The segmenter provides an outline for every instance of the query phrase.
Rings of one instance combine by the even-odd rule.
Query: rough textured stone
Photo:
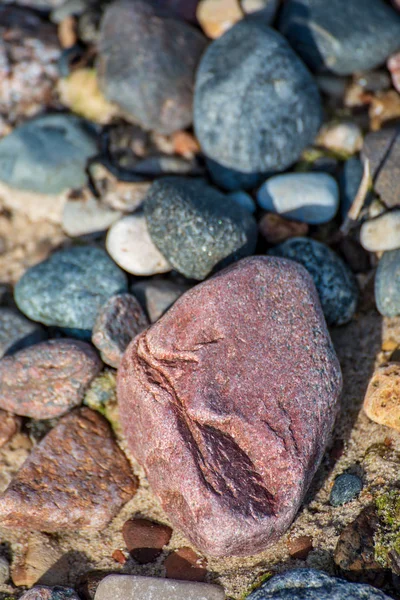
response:
[[[249,600],[389,600],[388,596],[382,592],[368,585],[350,583],[342,579],[331,577],[324,573],[313,569],[297,569],[275,576],[266,582],[258,589],[252,592],[248,597]]]
[[[286,219],[275,213],[267,213],[259,220],[259,231],[268,243],[273,244],[279,244],[291,238],[296,237],[307,236],[309,229],[308,223],[303,223]]]
[[[378,217],[364,222],[360,231],[360,241],[363,247],[370,252],[387,251],[394,250],[400,248],[400,210],[393,210],[378,216]]]
[[[369,383],[364,400],[364,411],[371,420],[394,429],[400,432],[400,363],[393,362],[386,365],[383,365],[376,369]]]
[[[145,468],[151,485],[172,522],[202,551],[216,556],[254,554],[279,537],[288,527],[297,511],[320,460],[337,412],[341,383],[340,369],[332,346],[312,280],[303,268],[290,261],[265,257],[253,257],[239,262],[183,295],[159,321],[133,341],[126,351],[118,372],[118,394],[121,417],[132,453]]]
[[[72,588],[59,586],[51,587],[40,585],[33,588],[23,593],[20,599],[25,600],[79,600],[79,598],[75,591]]]
[[[155,182],[149,192],[144,205],[144,212],[152,240],[175,269],[186,277],[201,280],[208,276],[214,268],[223,266],[254,251],[257,237],[257,230],[255,221],[249,212],[201,180],[193,180],[175,177],[168,177]]]
[[[362,480],[356,475],[348,473],[343,473],[336,478],[330,494],[330,504],[333,506],[340,506],[349,502],[359,495],[363,487]]]
[[[141,306],[135,297],[129,294],[120,294],[110,298],[100,310],[93,329],[92,342],[100,352],[103,360],[106,364],[117,368],[119,364],[123,354],[131,340],[150,324]]]
[[[11,354],[21,349],[28,347],[45,339],[48,336],[41,326],[27,319],[17,311],[11,308],[1,307],[0,310],[0,358],[7,354]]]
[[[338,186],[334,178],[326,173],[289,173],[282,175],[274,176],[266,181],[257,192],[257,201],[262,208],[268,211],[275,212],[287,218],[311,224],[320,224],[332,220],[338,210],[339,200]]]
[[[202,34],[183,21],[169,17],[163,12],[143,0],[132,2],[125,0],[118,0],[107,8],[102,21],[100,34],[98,68],[100,87],[107,99],[117,104],[129,119],[140,124],[143,128],[168,133],[185,128],[192,123],[192,102],[195,70],[206,45],[206,41]]]
[[[8,560],[4,557],[0,557],[0,585],[1,585],[5,583],[9,580],[10,572],[10,566]]]
[[[80,188],[86,181],[86,175],[85,171],[87,159],[97,153],[96,139],[93,130],[88,123],[73,115],[67,114],[55,114],[38,117],[20,126],[7,136],[0,140],[0,180],[11,187],[38,193],[57,194],[68,188]]]
[[[297,559],[305,560],[310,552],[313,550],[313,539],[309,536],[301,536],[296,538],[291,538],[288,542],[288,550],[291,557]]]
[[[294,48],[311,68],[319,71],[328,70],[339,75],[346,75],[358,71],[368,71],[384,63],[387,57],[399,48],[400,18],[383,0],[334,0],[328,4],[323,0],[286,0],[280,23],[280,30],[287,37]]]
[[[279,0],[239,0],[242,9],[247,17],[262,19],[263,23],[269,24],[273,21],[279,4]]]
[[[194,119],[196,135],[205,154],[225,167],[245,173],[254,173],[284,170],[298,159],[305,146],[312,142],[321,122],[321,104],[316,84],[304,65],[280,34],[257,20],[250,19],[239,22],[220,38],[212,42],[202,57],[196,79],[194,107]]]
[[[200,600],[225,600],[225,595],[222,587],[203,583],[167,580],[163,578],[122,575],[109,575],[99,585],[96,593],[95,600],[110,600],[111,597],[115,600],[147,600],[150,598],[163,598],[163,600]]]
[[[18,432],[20,427],[21,421],[18,416],[8,414],[8,413],[0,409],[0,448],[5,444],[12,438],[14,434]]]
[[[54,532],[69,530],[91,529],[100,530],[116,515],[122,506],[135,494],[137,487],[136,478],[132,475],[130,466],[125,456],[119,448],[106,421],[97,413],[87,408],[81,408],[67,415],[50,431],[40,444],[36,446],[0,499],[0,518],[3,527]]]
[[[384,316],[391,317],[400,314],[400,249],[385,252],[379,262],[375,278],[375,300],[378,311]]]
[[[141,564],[152,562],[160,555],[163,549],[169,542],[172,534],[172,530],[169,526],[153,522],[147,519],[135,518],[125,522],[122,531],[125,543],[128,550],[135,560]]]
[[[2,358],[0,362],[0,408],[12,413],[37,419],[48,419],[61,416],[80,403],[86,389],[90,382],[101,370],[102,364],[95,350],[88,344],[75,340],[62,339],[43,342],[17,352],[11,356]]]
[[[326,320],[329,325],[341,325],[350,321],[356,310],[358,299],[358,290],[356,281],[353,274],[341,258],[337,255],[327,246],[310,238],[293,238],[268,251],[271,255],[284,257],[302,264],[310,273],[317,289]]]
[[[59,251],[53,254],[46,260],[30,268],[18,282],[15,288],[15,300],[20,310],[31,319],[46,324],[60,327],[71,330],[71,334],[90,339],[93,326],[99,310],[110,296],[127,291],[127,277],[108,256],[104,250],[87,246],[78,246]]]
[[[368,159],[370,163],[370,168],[375,190],[380,196],[387,207],[400,206],[400,197],[398,185],[400,178],[400,129],[390,128],[368,133],[364,140],[362,155],[364,159]]]
[[[166,574],[167,578],[173,579],[195,581],[204,581],[207,573],[207,561],[198,555],[190,547],[183,547],[170,554],[163,563],[166,570]]]
[[[140,281],[132,285],[131,289],[132,293],[136,296],[149,317],[152,323],[156,321],[183,293],[190,288],[184,284],[179,284],[172,281],[160,279],[153,279],[148,281]]]

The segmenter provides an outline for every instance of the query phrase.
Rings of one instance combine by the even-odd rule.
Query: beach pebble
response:
[[[56,252],[43,262],[28,269],[16,285],[14,294],[17,306],[24,314],[33,320],[49,325],[61,327],[75,336],[80,336],[86,339],[91,339],[91,332],[100,307],[113,295],[127,291],[127,281],[126,276],[109,257],[104,250],[89,246],[76,246]]]
[[[319,132],[316,141],[317,145],[337,153],[347,155],[352,155],[361,150],[363,143],[363,136],[361,128],[355,123],[350,121],[350,122],[329,123],[324,125]]]
[[[375,278],[375,300],[377,309],[383,316],[392,317],[396,316],[400,314],[400,249],[389,251],[384,253],[379,262]]]
[[[103,362],[117,369],[123,354],[131,340],[150,324],[141,306],[136,298],[129,294],[121,294],[112,297],[102,306],[99,312],[93,329],[92,342],[100,352]]]
[[[390,73],[393,86],[397,92],[400,92],[400,51],[390,56],[387,62],[387,67]]]
[[[166,577],[170,579],[193,581],[204,581],[207,573],[207,560],[198,555],[191,547],[183,547],[171,553],[164,562],[164,566],[166,570]]]
[[[243,18],[244,14],[240,6],[239,0],[200,0],[196,13],[197,19],[204,33],[210,38],[215,39],[219,37],[229,29],[237,22]]]
[[[94,197],[86,193],[83,197],[76,199],[69,199],[64,206],[62,218],[62,227],[65,233],[71,237],[77,237],[95,233],[105,231],[116,221],[121,218],[122,214],[121,212],[109,208],[101,203]]]
[[[189,285],[177,283],[172,281],[155,278],[147,281],[145,280],[134,283],[131,288],[131,292],[135,295],[148,315],[151,322],[155,322],[183,293],[189,289]]]
[[[66,189],[81,187],[86,181],[86,175],[85,171],[87,159],[97,153],[97,146],[94,131],[86,122],[70,114],[54,114],[38,117],[19,126],[12,133],[0,140],[0,180],[11,187],[39,193],[52,194],[57,194]]]
[[[73,589],[69,587],[58,586],[50,587],[43,585],[38,585],[24,592],[20,597],[20,599],[25,600],[80,600],[79,597]]]
[[[316,570],[307,568],[290,570],[282,574],[276,575],[261,585],[260,587],[249,594],[248,600],[390,600],[389,597],[379,590],[365,584],[351,583],[342,579],[331,577],[323,572]]]
[[[286,0],[280,22],[280,30],[303,59],[314,71],[330,71],[338,75],[347,75],[359,71],[367,71],[383,64],[388,56],[399,49],[400,17],[382,0],[334,0],[328,4],[323,0]]]
[[[165,600],[225,600],[225,594],[223,588],[216,585],[196,582],[176,581],[159,577],[147,577],[132,575],[108,575],[99,585],[96,593],[95,600],[110,600],[111,597],[115,600],[149,600],[149,598],[161,598]]]
[[[110,229],[107,235],[106,242],[106,247],[109,254],[114,261],[123,269],[129,273],[139,276],[149,276],[170,271],[172,267],[168,261],[158,249],[150,236],[148,226],[143,211],[124,217],[115,223]]]
[[[121,419],[130,450],[146,471],[149,483],[171,521],[200,551],[213,556],[247,555],[259,552],[281,536],[292,522],[322,456],[337,413],[341,386],[340,368],[325,323],[314,284],[304,268],[291,261],[259,256],[241,260],[185,293],[157,323],[135,338],[126,351],[118,371],[117,386]]]
[[[340,200],[340,210],[342,219],[345,220],[350,209],[353,203],[361,182],[363,176],[364,170],[363,164],[359,158],[353,157],[344,162],[339,178]]]
[[[264,23],[269,24],[273,21],[279,4],[279,0],[239,0],[241,8],[246,16],[253,18],[261,19]]]
[[[360,241],[363,247],[370,252],[387,251],[394,250],[400,248],[400,210],[394,210],[380,215],[378,217],[364,222],[360,231]]]
[[[400,364],[394,362],[378,367],[375,371],[369,383],[364,400],[363,408],[368,417],[375,422],[400,431]]]
[[[214,268],[221,267],[242,257],[253,253],[256,244],[257,234],[256,222],[250,213],[202,180],[187,179],[174,177],[157,180],[150,189],[144,204],[144,211],[150,235],[153,241],[172,266],[185,277],[201,280],[208,276]]]
[[[246,19],[239,22],[221,37],[211,43],[203,55],[197,72],[194,103],[194,121],[196,134],[205,155],[227,168],[250,174],[284,170],[297,160],[305,147],[313,141],[321,122],[321,105],[317,87],[311,75],[283,37],[257,19]]]
[[[125,522],[122,529],[122,534],[127,548],[132,557],[140,564],[146,564],[154,561],[161,553],[163,549],[169,542],[172,534],[172,530],[169,526],[161,524],[142,518],[133,518]]]
[[[311,536],[299,536],[301,537],[291,538],[288,541],[288,550],[291,557],[297,559],[305,560],[309,554],[313,549],[313,541]]]
[[[362,152],[363,160],[368,159],[370,164],[370,169],[375,191],[377,192],[384,203],[389,208],[400,205],[400,194],[398,184],[400,180],[400,129],[388,128],[378,131],[370,132],[365,136]]]
[[[0,409],[0,448],[6,444],[19,430],[21,424],[21,420],[18,416],[12,415]]]
[[[293,237],[298,237],[307,236],[309,229],[308,224],[297,221],[288,220],[276,213],[266,213],[260,220],[258,225],[260,233],[268,243],[273,245],[281,243]]]
[[[257,202],[265,210],[277,213],[284,217],[310,224],[319,224],[328,222],[334,218],[338,209],[339,201],[339,193],[337,184],[334,178],[326,173],[289,173],[272,177],[265,182],[257,192]]]
[[[47,335],[43,328],[39,325],[27,319],[15,309],[6,307],[0,307],[0,358],[7,354],[10,354],[46,339]]]
[[[243,208],[252,214],[256,213],[256,205],[252,197],[247,193],[243,191],[232,192],[228,194],[228,198],[230,198],[239,204]]]
[[[11,574],[12,581],[17,587],[22,586],[29,588],[33,586],[39,581],[46,586],[59,585],[68,581],[68,560],[62,559],[63,553],[59,544],[55,539],[47,535],[36,532],[29,535],[24,541],[24,553],[17,562],[13,562]]]
[[[363,487],[362,480],[356,475],[348,473],[343,473],[336,478],[330,494],[330,498],[329,500],[331,505],[336,507],[347,503],[351,501],[359,495]]]
[[[293,238],[269,250],[269,254],[293,260],[303,265],[311,275],[318,292],[324,314],[328,325],[343,325],[351,320],[356,310],[358,298],[358,290],[356,281],[351,271],[339,256],[324,244],[310,238]]]
[[[0,498],[0,516],[3,528],[37,530],[46,532],[73,531],[85,529],[102,530],[119,511],[124,504],[134,496],[137,488],[137,481],[125,456],[118,446],[106,421],[101,415],[87,408],[80,408],[63,417],[59,422],[33,450],[8,487]]]
[[[39,343],[0,360],[0,408],[15,414],[36,419],[48,419],[61,416],[77,405],[81,403],[85,391],[91,381],[101,370],[102,364],[95,350],[88,344],[76,340],[64,339],[56,339]]]
[[[0,585],[1,585],[5,583],[9,580],[10,572],[10,567],[9,563],[5,557],[0,557]]]
[[[144,129],[155,130],[166,134],[188,127],[192,122],[192,111],[194,76],[200,57],[206,47],[206,40],[200,32],[184,21],[165,16],[164,12],[145,0],[132,1],[118,0],[107,7],[101,23],[99,46],[98,71],[100,88],[108,100],[117,104],[127,119],[141,125]]]
[[[266,176],[261,173],[247,173],[228,168],[211,159],[207,158],[206,161],[206,167],[213,182],[219,187],[224,190],[233,192],[236,191],[252,189],[258,186],[264,181]]]

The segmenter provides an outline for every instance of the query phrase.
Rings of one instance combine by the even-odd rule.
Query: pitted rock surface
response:
[[[341,372],[326,326],[313,282],[304,268],[291,261],[266,257],[253,257],[240,261],[184,294],[157,323],[135,338],[124,355],[118,374],[118,393],[121,419],[132,452],[146,470],[150,484],[172,522],[202,551],[216,556],[253,554],[263,549],[284,532],[293,520],[321,458],[337,412],[341,383]]]
[[[48,419],[61,416],[80,403],[86,389],[92,380],[100,371],[102,367],[102,363],[94,349],[87,343],[69,339],[60,339],[43,342],[22,350],[11,356],[4,357],[0,361],[0,408],[15,414],[36,419]]]
[[[129,463],[117,444],[106,420],[99,414],[87,408],[81,408],[65,416],[34,449],[0,499],[0,521],[4,527],[53,532],[69,530],[94,529],[101,530],[119,511],[122,506],[135,494],[137,487],[137,479],[132,475]]]

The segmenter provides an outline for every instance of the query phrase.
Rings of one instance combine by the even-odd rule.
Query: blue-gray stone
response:
[[[289,173],[272,177],[267,180],[257,192],[257,199],[260,206],[267,211],[276,213],[286,218],[310,224],[319,224],[328,222],[333,219],[337,212],[339,203],[339,193],[337,184],[334,178],[326,173],[310,173]]]
[[[11,354],[17,351],[37,343],[47,338],[47,334],[41,326],[27,319],[15,309],[6,307],[0,307],[0,358],[7,354]]]
[[[87,246],[80,246],[66,249],[55,253],[41,263],[30,268],[17,283],[14,294],[17,306],[26,316],[35,321],[65,329],[68,334],[85,339],[90,339],[92,329],[99,310],[109,297],[127,291],[127,279],[125,274],[110,258],[104,250]]]
[[[368,71],[384,63],[387,57],[400,48],[400,16],[382,0],[303,0],[287,0],[284,5],[280,23],[280,31],[286,36],[293,47],[308,65],[315,71],[329,71],[339,75],[347,75],[357,71]]]
[[[214,183],[223,190],[230,191],[247,190],[255,188],[263,182],[268,175],[260,173],[245,173],[232,169],[227,168],[211,159],[206,159],[206,165],[211,178]]]
[[[335,577],[331,577],[324,573],[313,569],[294,569],[282,574],[277,575],[268,580],[259,588],[250,593],[246,600],[390,600],[390,598],[382,592],[369,585],[354,583],[349,582]]]
[[[47,194],[57,194],[68,188],[78,188],[85,184],[86,180],[85,168],[88,158],[98,153],[95,132],[89,123],[73,115],[59,114],[53,114],[36,118],[18,127],[7,136],[0,140],[0,180],[14,188]]]
[[[238,190],[240,191],[231,192],[227,197],[233,200],[252,214],[256,213],[256,205],[252,197],[248,193]]]
[[[350,321],[356,310],[358,299],[358,287],[354,276],[348,267],[339,256],[324,244],[310,238],[298,238],[290,239],[268,251],[269,254],[293,260],[303,265],[309,272],[313,279],[320,298],[323,311],[328,325],[341,325]]]
[[[333,506],[339,506],[349,502],[359,495],[363,487],[362,480],[356,475],[348,473],[343,473],[336,478],[330,494],[330,504]]]
[[[197,73],[194,103],[194,122],[196,134],[205,155],[227,168],[249,174],[284,170],[296,161],[305,147],[312,142],[321,124],[322,112],[318,89],[309,71],[280,34],[256,19],[245,19],[236,24],[222,36],[211,43],[202,57]]]
[[[363,176],[364,168],[360,158],[353,157],[345,161],[340,175],[339,184],[341,204],[340,210],[343,221],[346,219],[348,212],[352,205],[360,185]]]
[[[209,185],[203,180],[188,179],[181,177],[170,177],[160,179],[151,186],[144,203],[144,212],[151,238],[160,251],[175,269],[186,277],[201,280],[208,276],[214,269],[221,268],[230,263],[254,252],[257,239],[257,225],[251,214],[237,203]]]
[[[379,262],[375,278],[375,300],[378,311],[384,316],[393,317],[400,314],[400,249],[395,249],[384,253]]]

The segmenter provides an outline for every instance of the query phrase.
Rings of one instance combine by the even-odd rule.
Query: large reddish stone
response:
[[[313,282],[304,268],[291,261],[267,257],[254,257],[240,261],[184,294],[158,322],[137,337],[129,346],[122,360],[118,376],[118,390],[121,418],[131,450],[147,471],[149,482],[171,520],[201,550],[215,556],[253,554],[263,549],[287,529],[294,517],[321,459],[335,419],[341,387],[341,372],[326,326]]]

